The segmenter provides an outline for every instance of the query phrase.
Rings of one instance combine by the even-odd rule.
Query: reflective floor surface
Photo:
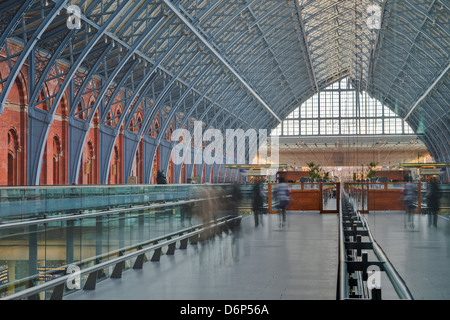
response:
[[[429,215],[417,214],[409,217],[403,212],[370,212],[366,217],[375,239],[404,280],[415,300],[431,300],[450,299],[450,277],[449,273],[450,267],[450,221],[447,216],[437,216],[436,227]]]
[[[310,299],[335,300],[336,294],[338,255],[338,216],[306,212],[304,213],[288,213],[286,224],[281,226],[278,215],[263,215],[263,225],[255,226],[254,216],[250,215],[244,216],[240,230],[228,235],[223,234],[211,240],[188,246],[188,250],[177,250],[173,256],[164,255],[159,262],[147,262],[142,270],[129,270],[123,273],[122,279],[110,279],[98,284],[95,291],[81,291],[65,297],[66,300],[145,300],[149,299],[170,300],[237,300],[251,299],[274,300],[283,299],[290,300]]]

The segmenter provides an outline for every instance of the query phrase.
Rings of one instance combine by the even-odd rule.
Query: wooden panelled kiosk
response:
[[[304,183],[286,183],[291,191],[290,203],[286,210],[290,211],[318,211],[321,213],[338,213],[340,204],[340,183],[329,182],[313,183],[306,182]],[[276,197],[276,190],[279,183],[268,183],[268,197],[269,213],[278,213]]]

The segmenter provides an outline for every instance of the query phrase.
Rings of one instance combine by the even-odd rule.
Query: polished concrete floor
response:
[[[415,300],[450,300],[450,220],[445,216],[438,216],[436,226],[429,222],[429,215],[413,215],[410,220],[404,212],[377,211],[379,212],[372,212],[365,216],[375,239],[406,283]]]
[[[129,270],[124,272],[121,279],[109,279],[98,284],[95,291],[80,291],[65,297],[66,300],[249,300],[280,300],[296,300],[309,299],[332,300],[336,299],[336,292],[338,261],[338,214],[303,213],[288,213],[286,225],[280,225],[278,215],[263,215],[263,225],[256,226],[252,215],[245,215],[240,229],[232,234],[217,236],[212,240],[200,242],[196,245],[189,245],[187,250],[177,250],[173,256],[163,255],[159,262],[146,262],[142,270]]]

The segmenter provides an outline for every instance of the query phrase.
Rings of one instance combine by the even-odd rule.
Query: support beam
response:
[[[262,106],[266,109],[280,122],[282,121],[279,117],[264,101],[250,86],[239,74],[226,60],[197,29],[179,10],[170,0],[164,0],[164,2],[178,17],[195,35],[200,41],[204,43],[207,48],[223,63],[226,67],[244,86],[257,100]]]
[[[301,29],[302,34],[303,42],[305,46],[305,51],[306,59],[309,63],[311,71],[311,76],[312,76],[315,87],[315,92],[317,93],[319,92],[319,88],[317,80],[314,69],[314,65],[311,56],[310,50],[308,44],[306,35],[305,30],[305,28],[302,16],[302,10],[298,1],[293,1],[295,2],[298,14],[299,21]]]
[[[410,115],[416,108],[420,103],[423,99],[424,100],[433,89],[447,73],[449,71],[450,67],[450,61],[449,63],[448,61],[447,66],[444,70],[432,84],[427,90],[417,101],[412,107],[407,114],[403,120],[406,121]]]

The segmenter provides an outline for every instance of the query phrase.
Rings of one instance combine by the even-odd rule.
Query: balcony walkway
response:
[[[288,213],[286,226],[279,226],[278,215],[264,215],[263,226],[256,227],[252,215],[244,215],[240,230],[228,235],[223,234],[211,240],[188,246],[188,250],[176,250],[175,255],[164,255],[159,262],[146,262],[142,270],[126,270],[120,279],[111,279],[98,283],[94,291],[80,291],[65,297],[65,300],[246,300],[277,300],[281,299],[290,300],[312,299],[331,300],[336,299],[336,293],[338,262],[338,214],[304,213]]]

